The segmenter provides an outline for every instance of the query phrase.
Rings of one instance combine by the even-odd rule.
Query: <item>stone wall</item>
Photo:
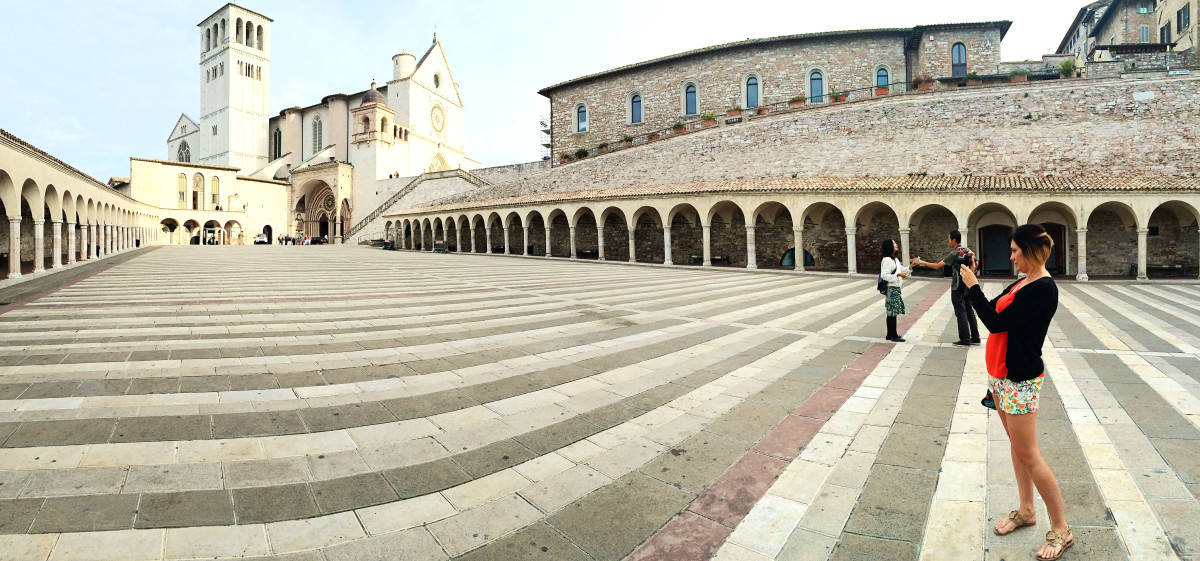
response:
[[[909,174],[1059,176],[1192,175],[1200,172],[1200,149],[1193,126],[1173,126],[1179,134],[1162,134],[1163,123],[1197,123],[1196,104],[1200,96],[1200,77],[1117,80],[1059,80],[950,92],[886,98],[756,119],[748,123],[718,127],[545,170],[444,201],[486,200],[541,193],[695,181],[780,176],[903,176]]]
[[[514,164],[475,169],[468,172],[492,184],[505,182],[520,178],[535,172],[541,171],[550,168],[549,160],[536,161]]]
[[[920,45],[918,49],[917,74],[924,74],[936,78],[952,76],[952,46],[957,43],[963,43],[967,53],[967,73],[986,74],[996,73],[997,65],[1000,61],[1001,35],[1000,28],[976,28],[929,31],[920,38]]]

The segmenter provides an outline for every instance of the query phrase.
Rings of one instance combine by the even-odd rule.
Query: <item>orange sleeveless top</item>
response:
[[[985,350],[985,360],[988,373],[993,377],[1002,379],[1006,377],[1008,372],[1006,364],[1006,358],[1008,342],[1008,332],[990,333]],[[998,299],[996,303],[996,312],[1000,313],[1011,304],[1017,292],[1029,282],[1024,280],[1007,293]]]

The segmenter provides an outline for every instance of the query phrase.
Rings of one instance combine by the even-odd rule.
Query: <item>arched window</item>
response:
[[[889,71],[885,68],[879,68],[876,72],[876,87],[889,87]]]
[[[212,39],[211,30],[206,29],[205,36],[205,51],[211,50],[211,45]]]
[[[273,147],[272,160],[280,158],[282,154],[282,135],[280,129],[276,128],[272,134],[272,145]]]
[[[187,178],[185,173],[179,173],[177,180],[177,187],[178,193],[177,208],[186,208],[187,192]]]
[[[214,22],[212,28],[212,32],[213,46],[214,48],[218,47],[220,44],[219,23]]]
[[[220,23],[220,30],[222,39],[227,38],[226,20],[221,18]]]
[[[693,115],[697,113],[697,89],[695,84],[690,83],[686,85],[684,93],[684,109],[685,115]]]
[[[759,82],[757,76],[751,76],[746,79],[745,89],[746,87],[746,109],[759,107]]]
[[[211,178],[211,204],[214,209],[219,205],[220,190],[219,185],[219,178],[215,176]]]
[[[182,162],[190,162],[190,147],[186,141],[181,141],[177,151],[177,161]]]
[[[365,133],[370,131],[370,124],[369,117],[365,116],[362,119],[362,132]]]
[[[642,98],[640,94],[633,94],[630,99],[630,123],[643,123],[642,106]]]
[[[261,72],[261,66],[256,66],[256,77],[257,81],[262,79]]]
[[[814,70],[809,77],[809,100],[814,103],[823,103],[824,84],[823,73],[818,70]]]
[[[587,109],[585,105],[579,104],[576,109],[576,132],[587,132]]]
[[[388,121],[386,117],[381,118],[381,125],[380,132],[382,133],[386,133],[388,129]]]
[[[322,137],[322,123],[318,115],[312,120],[312,154],[314,155],[323,148]]]
[[[245,27],[245,38],[244,42],[247,47],[253,47],[253,35],[254,27],[253,22],[247,21]]]
[[[952,47],[952,77],[965,77],[967,73],[967,66],[966,49],[964,43],[955,43]]]
[[[243,24],[241,18],[238,18],[236,21],[234,38],[237,43],[242,43],[242,36]]]
[[[263,28],[260,24],[256,30],[256,46],[259,50],[263,50]]]
[[[203,191],[203,175],[197,172],[193,177],[193,184],[192,188],[193,192],[192,201],[192,210],[200,210],[200,205],[203,203],[201,195]]]
[[[218,75],[223,77],[224,73],[224,65],[222,61],[220,64],[219,62],[219,71]]]

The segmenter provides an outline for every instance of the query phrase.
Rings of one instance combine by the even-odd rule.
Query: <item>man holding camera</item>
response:
[[[960,265],[966,265],[973,271],[977,270],[978,265],[974,255],[968,248],[961,243],[961,233],[957,230],[952,230],[948,237],[948,243],[952,249],[949,254],[937,263],[926,262],[919,257],[912,258],[912,267],[922,266],[940,270],[944,267],[949,267],[952,276],[950,294],[958,328],[958,340],[952,344],[959,346],[980,345],[980,337],[974,310],[966,300],[967,291],[960,278]]]

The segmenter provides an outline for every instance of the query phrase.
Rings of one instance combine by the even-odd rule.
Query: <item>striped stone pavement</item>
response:
[[[591,263],[475,255],[390,252],[349,246],[261,247],[164,247],[133,252],[123,262],[86,264],[57,282],[52,274],[0,294],[0,559],[99,560],[270,558],[300,560],[673,560],[1030,559],[1049,522],[1042,509],[1038,528],[998,538],[989,529],[1017,501],[1005,437],[997,419],[977,404],[985,389],[982,349],[948,346],[956,336],[944,280],[913,280],[906,287],[905,344],[884,342],[882,306],[872,278]],[[1059,478],[1078,542],[1066,559],[1200,559],[1200,285],[1185,284],[1062,284],[1061,305],[1044,353],[1050,373],[1039,418],[1042,449]],[[1004,284],[988,280],[984,290],[994,295]]]

